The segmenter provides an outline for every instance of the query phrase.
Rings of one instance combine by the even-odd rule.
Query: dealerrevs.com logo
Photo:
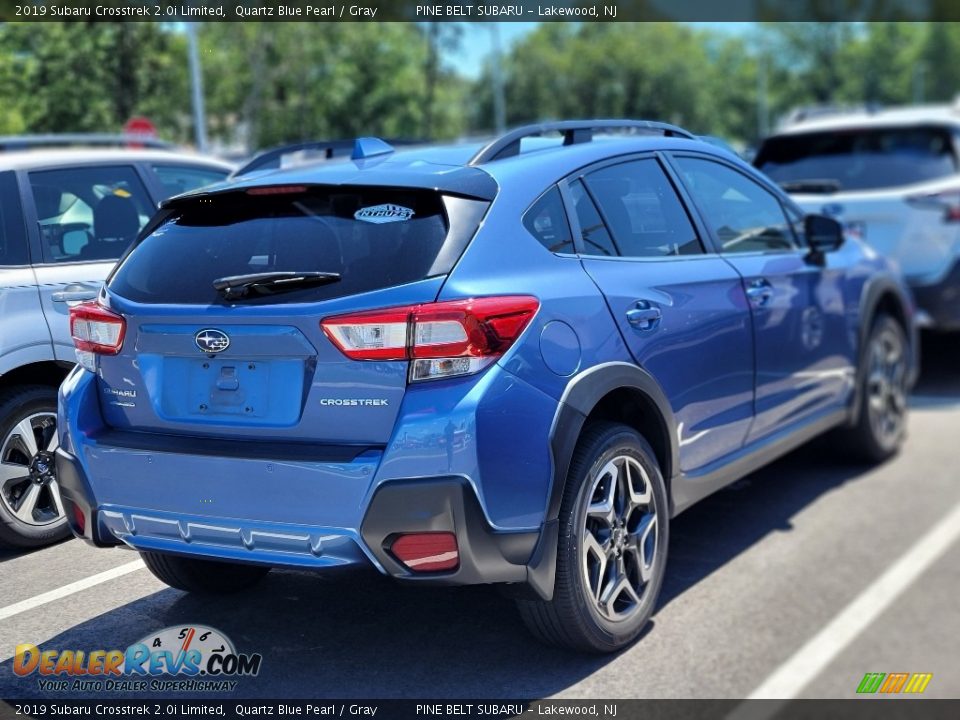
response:
[[[126,692],[149,691],[232,691],[239,682],[233,678],[257,676],[263,657],[258,653],[239,653],[230,639],[219,630],[201,625],[187,625],[167,628],[147,636],[123,650],[43,650],[32,644],[17,644],[13,665],[14,674],[23,677],[38,675],[39,689],[46,691],[117,691]]]

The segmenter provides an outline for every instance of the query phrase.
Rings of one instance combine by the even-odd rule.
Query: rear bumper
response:
[[[350,565],[370,564],[372,557],[364,551],[358,533],[348,528],[317,526],[300,523],[263,521],[258,519],[206,514],[193,514],[141,506],[128,502],[103,502],[96,497],[81,460],[60,448],[56,452],[57,473],[68,523],[75,535],[100,548],[124,544],[138,551],[165,552],[231,561],[299,567],[328,568]],[[139,482],[133,478],[126,478],[132,486]],[[163,458],[156,458],[157,465],[163,466]],[[155,483],[157,479],[149,478],[146,482]]]
[[[915,284],[908,280],[917,305],[920,311],[929,318],[928,325],[931,329],[945,331],[953,331],[960,330],[960,260],[957,260],[947,274],[938,282],[931,284]]]
[[[399,579],[431,584],[452,585],[499,583],[525,583],[528,579],[528,565],[540,532],[503,532],[492,529],[470,484],[460,477],[387,482],[376,489],[357,528],[317,526],[205,515],[193,515],[97,501],[80,459],[61,448],[56,453],[58,478],[68,523],[76,536],[99,548],[124,544],[138,551],[153,551],[227,561],[323,570],[351,566],[373,566],[383,573]],[[393,540],[401,533],[447,531],[456,534],[460,561],[456,570],[439,573],[412,573],[389,553]]]

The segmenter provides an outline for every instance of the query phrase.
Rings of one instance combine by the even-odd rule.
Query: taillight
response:
[[[349,358],[357,360],[412,360],[409,378],[413,381],[452,377],[477,372],[490,364],[506,351],[525,329],[539,307],[538,299],[528,296],[501,296],[422,304],[332,317],[321,322],[322,329],[338,348]]]
[[[390,552],[412,572],[437,572],[455,570],[459,564],[458,544],[455,535],[450,532],[426,532],[400,535],[390,546]]]
[[[960,222],[960,190],[951,190],[942,192],[909,196],[905,200],[915,207],[943,212],[943,221],[947,223]]]
[[[96,369],[94,355],[115,355],[119,353],[123,345],[126,323],[124,318],[94,302],[86,302],[70,308],[70,322],[71,334],[76,348],[78,361],[85,368],[92,371]]]

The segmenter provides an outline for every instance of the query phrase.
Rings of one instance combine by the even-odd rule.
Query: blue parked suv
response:
[[[441,585],[493,583],[508,586],[532,632],[548,642],[590,651],[613,651],[636,638],[654,609],[666,566],[670,519],[698,500],[827,430],[839,433],[849,454],[877,462],[895,453],[903,440],[907,391],[916,367],[912,304],[900,278],[885,260],[825,217],[805,216],[772,182],[737,158],[671,125],[638,121],[570,121],[517,129],[483,147],[460,145],[395,152],[376,138],[358,140],[353,158],[248,175],[167,201],[111,275],[97,301],[73,308],[72,331],[80,364],[62,385],[56,466],[72,531],[96,546],[128,545],[166,584],[189,591],[228,592],[250,586],[276,565],[317,570],[364,565],[404,581]]]

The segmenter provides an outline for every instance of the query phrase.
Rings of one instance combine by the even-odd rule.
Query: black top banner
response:
[[[189,0],[180,3],[169,0],[0,0],[0,21],[19,22],[54,21],[93,22],[209,22],[277,21],[330,22],[623,22],[691,21],[724,22],[765,21],[771,22],[814,21],[873,22],[878,21],[960,21],[960,3],[948,0],[545,0],[516,2],[432,2],[428,0],[360,0],[356,2],[328,2],[322,0]]]

